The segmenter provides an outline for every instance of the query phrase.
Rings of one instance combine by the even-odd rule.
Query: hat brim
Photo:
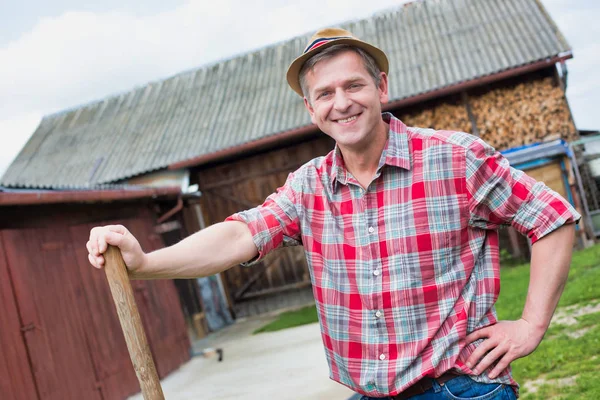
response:
[[[313,56],[331,46],[339,44],[346,44],[363,49],[365,51],[374,58],[380,70],[388,75],[389,69],[389,62],[387,57],[383,51],[376,47],[360,40],[352,38],[342,38],[340,39],[332,40],[327,43],[316,48],[300,56],[293,61],[288,68],[287,75],[287,80],[290,87],[302,97],[304,97],[299,80],[299,72],[306,61]]]

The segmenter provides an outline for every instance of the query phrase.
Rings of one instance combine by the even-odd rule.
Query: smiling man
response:
[[[304,245],[331,378],[362,394],[364,399],[378,398],[393,399],[514,399],[518,388],[510,373],[510,362],[531,353],[542,340],[565,284],[573,246],[574,224],[580,217],[570,204],[543,184],[510,167],[498,152],[473,135],[460,132],[410,128],[381,108],[388,100],[388,59],[381,50],[358,39],[345,30],[330,28],[315,33],[303,54],[290,65],[287,76],[289,86],[301,96],[314,124],[337,142],[333,152],[309,162],[290,175],[284,185],[257,207],[234,215],[167,248],[145,255],[136,239],[122,225],[93,228],[87,246],[91,265],[102,268],[107,243],[120,247],[132,278],[179,278],[205,276],[219,272],[239,263],[254,264],[278,246]],[[531,279],[522,318],[516,321],[497,321],[494,305],[500,292],[499,256],[497,228],[508,223],[532,240]]]

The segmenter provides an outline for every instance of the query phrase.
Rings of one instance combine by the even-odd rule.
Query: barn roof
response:
[[[193,70],[73,109],[44,117],[33,135],[2,178],[0,184],[8,187],[49,188],[91,187],[174,166],[190,166],[229,150],[275,140],[282,134],[313,128],[301,100],[287,85],[285,78],[286,67],[304,48],[311,33],[220,62]],[[509,71],[530,67],[545,66],[572,57],[570,47],[538,0],[422,0],[341,25],[362,39],[376,44],[386,52],[390,60],[390,102],[395,103],[441,93],[446,89],[501,78]]]

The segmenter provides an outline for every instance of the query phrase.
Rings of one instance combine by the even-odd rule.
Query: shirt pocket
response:
[[[450,224],[456,210],[452,210],[446,198],[442,197],[429,197],[414,200],[403,206],[400,216],[399,232],[395,234],[398,238],[398,249],[400,253],[400,278],[410,286],[433,284],[445,272],[449,265],[448,258],[452,249]]]

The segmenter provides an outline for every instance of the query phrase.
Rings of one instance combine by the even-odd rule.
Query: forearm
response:
[[[573,223],[562,227],[537,241],[532,247],[530,279],[528,292],[522,318],[532,324],[541,336],[546,332],[565,285],[570,267],[575,227]]]
[[[252,235],[244,222],[230,221],[213,225],[194,234],[174,245],[146,254],[145,261],[139,269],[130,272],[130,278],[135,279],[159,279],[192,278],[208,276],[221,272],[233,266],[251,259],[257,255],[257,250],[252,240]]]

